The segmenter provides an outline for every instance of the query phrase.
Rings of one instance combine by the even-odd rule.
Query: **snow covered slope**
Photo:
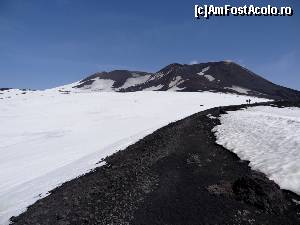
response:
[[[80,81],[72,86],[75,90],[79,90],[102,91],[121,91],[130,87],[134,87],[135,86],[140,85],[146,82],[150,79],[151,75],[145,72],[132,71],[122,70],[115,70],[110,72],[106,72],[96,73]]]
[[[281,188],[290,190],[296,193],[300,194],[300,108],[280,108],[268,106],[251,107],[243,110],[229,112],[221,116],[221,125],[214,128],[217,139],[217,143],[234,152],[241,158],[250,161],[250,166],[254,169],[265,173],[268,177],[276,182]]]
[[[216,106],[238,104],[244,103],[249,97],[230,94],[212,93],[207,92],[199,93],[149,92],[118,93],[114,92],[89,92],[85,93],[61,92],[56,89],[51,90],[30,92],[18,95],[13,91],[6,93],[6,97],[0,100],[0,218],[0,225],[7,224],[9,218],[22,212],[37,200],[45,196],[47,192],[66,181],[81,175],[103,163],[96,164],[102,158],[124,148],[157,129],[173,121],[178,120],[197,112]],[[264,100],[262,99],[252,98],[252,102]]]

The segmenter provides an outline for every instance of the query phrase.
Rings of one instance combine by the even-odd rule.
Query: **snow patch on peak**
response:
[[[169,89],[167,90],[172,91],[177,91],[185,89],[183,88],[178,87],[178,85],[182,84],[184,81],[181,76],[176,76],[178,77],[174,77],[173,79],[169,84]]]
[[[169,84],[169,86],[170,88],[176,85],[177,85],[178,82],[182,80],[182,77],[180,76],[176,76],[178,77],[174,77],[174,78]]]
[[[230,64],[233,63],[233,60],[224,60],[225,65],[226,64]]]
[[[134,78],[141,77],[141,75],[137,73],[131,73],[132,77]]]
[[[206,72],[210,69],[210,66],[207,67],[204,68],[204,70],[203,68],[201,72],[197,73],[198,75],[203,76],[205,73]]]
[[[109,79],[101,79],[98,77],[92,80],[95,81],[91,84],[83,87],[82,89],[90,89],[92,91],[100,91],[109,92],[114,91],[113,88],[114,81]]]
[[[124,89],[130,87],[131,87],[142,84],[147,82],[151,76],[152,75],[144,75],[146,76],[141,76],[130,78],[127,79],[125,83],[124,83],[122,87],[118,88],[120,89]]]
[[[215,78],[211,75],[204,75],[205,78],[211,82],[215,80]]]
[[[143,91],[156,91],[161,89],[162,87],[163,89],[163,85],[159,84],[161,85],[149,87],[144,89]]]
[[[184,89],[184,87],[181,88],[177,86],[174,86],[170,88],[169,87],[168,91],[179,91]]]
[[[162,73],[156,73],[155,76],[157,78],[161,78],[166,74]]]
[[[239,93],[244,94],[248,94],[248,92],[252,90],[248,89],[238,86],[232,85],[232,87],[226,87],[223,89],[228,89],[233,90]]]
[[[162,78],[165,74],[161,72],[157,73],[154,74],[150,76],[152,77],[150,78],[149,81]]]
[[[215,79],[212,75],[206,74],[204,73],[207,72],[210,68],[210,66],[203,68],[201,72],[197,73],[198,75],[203,76],[209,81],[211,82],[215,80]]]

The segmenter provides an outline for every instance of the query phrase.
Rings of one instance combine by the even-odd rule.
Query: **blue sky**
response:
[[[189,63],[193,61],[203,62],[225,60],[233,60],[272,81],[279,84],[300,90],[300,0],[251,0],[204,1],[174,0],[155,1],[133,0],[128,1],[120,0],[109,1],[89,0],[0,0],[0,87],[30,88],[37,89],[47,88],[79,80],[92,73],[105,70],[124,69],[154,72],[171,63]],[[260,6],[270,4],[278,6],[292,6],[294,10],[294,17],[215,17],[208,20],[194,20],[194,4],[208,4],[221,5],[226,4],[240,6],[247,4],[252,4]]]

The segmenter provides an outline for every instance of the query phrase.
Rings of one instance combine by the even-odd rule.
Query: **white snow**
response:
[[[136,73],[132,73],[133,78],[128,78],[124,84],[119,88],[114,88],[113,85],[115,81],[114,81],[110,79],[102,79],[98,77],[93,79],[92,78],[93,83],[89,85],[87,85],[81,88],[73,88],[73,87],[78,85],[82,83],[80,81],[70,84],[51,89],[56,90],[78,92],[98,91],[107,92],[117,91],[123,88],[126,88],[138,85],[147,82],[151,76],[150,74],[148,75],[144,75],[142,76]]]
[[[11,98],[15,96],[22,95],[24,95],[28,93],[29,93],[34,91],[29,90],[13,89],[8,89],[10,90],[0,91],[0,100],[2,99]]]
[[[162,78],[165,74],[160,72],[161,73],[156,73],[150,76],[152,77],[150,78],[149,81]]]
[[[293,202],[297,204],[295,205],[300,205],[300,201],[296,200],[297,199],[292,199]]]
[[[54,88],[52,90],[69,91],[73,91],[76,89],[72,88],[82,83],[79,81],[78,81],[70,84],[68,84]]]
[[[204,75],[205,78],[211,82],[215,80],[215,78],[211,75]]]
[[[113,87],[114,81],[109,79],[101,79],[97,77],[98,78],[93,79],[94,81],[91,85],[87,85],[82,89],[87,89],[93,91],[103,91],[107,92],[114,91]]]
[[[170,88],[176,85],[182,78],[181,76],[177,76],[173,78],[173,79],[169,84],[169,86]]]
[[[224,63],[229,64],[233,63],[233,60],[224,60]]]
[[[170,91],[179,91],[185,89],[184,87],[181,88],[177,86],[178,85],[183,82],[179,82],[178,84],[172,87],[167,90]]]
[[[78,88],[73,88],[76,86],[81,84],[83,82],[79,81],[69,84],[65,85],[50,89],[48,90],[57,91],[64,91],[76,93],[91,92],[95,92],[99,91],[106,92],[110,92],[114,91],[113,85],[114,83],[114,81],[110,79],[102,79],[98,77],[91,80],[94,81],[89,85],[85,85],[84,87]]]
[[[225,87],[225,89],[228,89],[233,90],[239,93],[244,94],[248,94],[248,92],[252,90],[248,89],[238,86],[234,86],[234,85],[231,87]]]
[[[177,86],[181,84],[184,82],[184,81],[181,76],[177,76],[174,78],[173,79],[169,84],[169,88],[168,91],[175,91],[182,90],[185,88],[181,88]]]
[[[198,75],[203,76],[205,73],[206,72],[210,69],[210,66],[207,67],[204,68],[204,70],[203,68],[201,72],[197,73]]]
[[[131,73],[133,77],[133,78],[137,78],[141,76],[139,73]]]
[[[208,92],[196,93],[160,92],[137,92],[127,93],[105,92],[87,92],[64,94],[59,93],[58,89],[30,92],[24,95],[15,95],[14,91],[8,92],[9,98],[0,99],[0,225],[8,225],[8,220],[11,216],[15,216],[26,210],[27,207],[46,195],[52,189],[67,181],[85,173],[101,164],[96,165],[102,158],[124,148],[157,129],[171,122],[175,121],[202,110],[221,105],[228,105],[245,103],[248,98],[231,94],[212,93]],[[97,88],[109,89],[113,83],[108,80],[106,84],[101,83]],[[252,98],[252,102],[264,100],[262,99]]]
[[[205,68],[200,71],[202,72],[197,73],[198,75],[203,76],[209,81],[211,82],[215,80],[215,79],[212,75],[206,74],[204,73],[206,72],[210,69],[209,65],[208,67],[205,67]]]
[[[148,75],[140,76],[139,77],[132,75],[135,77],[131,78],[128,78],[122,87],[118,89],[132,87],[137,85],[145,83],[151,76],[152,75]]]
[[[250,166],[254,169],[265,173],[268,177],[276,182],[281,188],[290,190],[300,194],[300,108],[280,108],[268,106],[259,106],[248,108],[243,110],[228,112],[228,114],[224,114],[220,117],[221,125],[217,126],[213,129],[217,138],[217,143],[232,151],[238,155],[241,159],[250,161]]]
[[[214,120],[215,119],[219,119],[217,117],[213,116],[210,114],[208,114],[207,117]]]
[[[163,85],[160,84],[160,85],[149,87],[142,90],[145,91],[156,91],[161,89],[162,87],[163,89]]]

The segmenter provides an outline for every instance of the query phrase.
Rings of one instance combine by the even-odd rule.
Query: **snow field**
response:
[[[56,89],[28,92],[23,95],[16,95],[14,90],[5,94],[11,98],[0,99],[0,221],[0,225],[6,225],[11,216],[15,216],[25,211],[27,207],[39,199],[47,195],[49,191],[65,182],[83,174],[103,164],[96,164],[103,158],[125,148],[159,128],[169,123],[183,118],[197,112],[217,106],[245,103],[249,96],[241,96],[230,94],[204,92],[200,93],[158,92],[135,92],[127,93],[105,92],[90,92],[63,94]],[[253,103],[265,100],[263,99],[251,98]]]
[[[241,110],[228,112],[228,114],[224,114],[220,116],[221,125],[216,126],[213,130],[217,138],[217,143],[232,151],[238,155],[241,159],[250,161],[250,165],[253,169],[265,173],[268,177],[276,182],[280,187],[294,192],[300,195],[300,108],[280,108],[268,106],[258,106]]]

